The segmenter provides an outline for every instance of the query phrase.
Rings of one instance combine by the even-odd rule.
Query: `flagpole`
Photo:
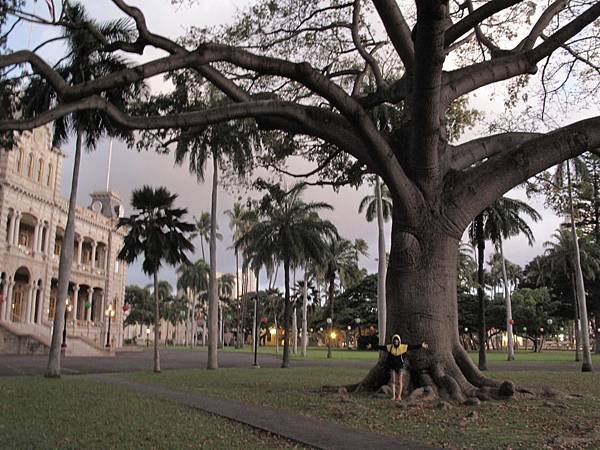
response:
[[[107,174],[106,187],[106,191],[109,191],[110,176],[111,164],[112,155],[113,145],[113,139],[111,139],[109,148],[108,167]]]

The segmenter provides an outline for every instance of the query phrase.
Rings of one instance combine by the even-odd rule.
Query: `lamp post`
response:
[[[146,329],[146,345],[148,348],[149,344],[149,339],[150,329],[148,326]]]
[[[331,359],[332,358],[332,354],[331,343],[333,330],[332,327],[332,318],[328,317],[326,320],[327,323],[329,328],[328,345],[327,359]]]
[[[64,316],[64,323],[62,341],[61,348],[64,349],[67,347],[66,339],[67,337],[67,320],[68,312],[70,312],[72,308],[70,304],[68,297],[66,300],[66,304]]]
[[[348,325],[347,328],[348,331],[346,337],[347,343],[346,345],[348,350],[350,347],[350,339],[351,329],[352,329],[351,325]]]
[[[110,348],[110,336],[111,324],[111,320],[115,315],[115,311],[113,307],[111,302],[105,312],[105,314],[108,318],[107,338],[105,347]]]

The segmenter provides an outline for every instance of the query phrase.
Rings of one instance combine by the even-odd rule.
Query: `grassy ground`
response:
[[[246,448],[294,448],[295,444],[231,421],[174,404],[167,401],[147,398],[89,380],[71,377],[54,380],[35,377],[1,378],[0,383],[0,449],[23,449],[138,448],[142,449],[179,448],[241,449]]]
[[[216,371],[188,370],[166,372],[158,376],[146,372],[127,375],[137,380],[167,385],[175,388],[246,401],[256,404],[284,409],[382,433],[396,434],[403,438],[456,448],[495,449],[517,449],[600,448],[600,373],[490,372],[491,376],[502,379],[511,379],[523,385],[549,385],[565,392],[584,394],[585,398],[563,401],[525,400],[501,402],[487,402],[478,407],[459,406],[446,410],[429,407],[400,408],[388,400],[374,399],[364,395],[353,395],[348,398],[337,394],[323,394],[319,388],[324,384],[343,384],[355,382],[365,375],[364,369],[332,368],[296,368],[287,370],[277,369],[229,369]]]

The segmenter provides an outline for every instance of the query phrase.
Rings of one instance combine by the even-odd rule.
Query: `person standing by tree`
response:
[[[378,346],[378,350],[386,351],[386,365],[389,371],[392,389],[392,401],[400,401],[401,399],[403,387],[403,374],[405,371],[405,364],[403,355],[408,351],[428,348],[428,344],[424,342],[417,345],[412,345],[402,344],[400,336],[396,333],[392,338],[392,344],[385,346]]]

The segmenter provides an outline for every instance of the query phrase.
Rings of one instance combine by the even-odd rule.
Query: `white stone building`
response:
[[[50,129],[46,127],[22,134],[18,147],[10,151],[0,150],[0,269],[1,275],[0,330],[4,336],[4,347],[0,335],[0,353],[16,353],[9,343],[20,336],[30,335],[45,347],[49,344],[55,308],[59,259],[67,216],[68,200],[60,196],[64,154],[58,149],[52,147]],[[93,354],[106,346],[108,326],[105,312],[111,303],[116,315],[111,320],[110,347],[121,347],[123,342],[122,311],[125,282],[125,266],[116,259],[123,242],[124,232],[116,229],[117,220],[122,208],[119,196],[114,192],[103,191],[91,194],[90,207],[76,207],[74,257],[69,287],[69,309],[67,316],[67,354]],[[27,352],[20,348],[19,353]]]

